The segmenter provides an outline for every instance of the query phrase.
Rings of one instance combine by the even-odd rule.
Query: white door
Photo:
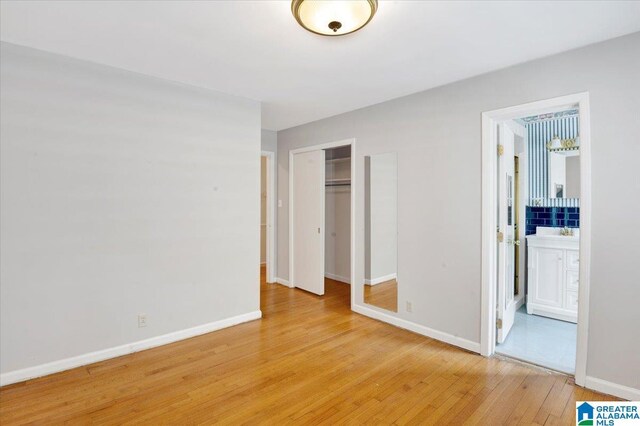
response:
[[[520,244],[515,239],[514,226],[515,222],[514,151],[514,132],[505,124],[499,124],[498,174],[498,265],[497,336],[497,343],[503,343],[514,323],[516,306],[515,293],[515,244]]]
[[[293,179],[292,203],[293,243],[291,258],[293,269],[292,282],[294,286],[319,295],[324,295],[324,252],[325,172],[325,152],[321,150],[294,154],[292,167]]]

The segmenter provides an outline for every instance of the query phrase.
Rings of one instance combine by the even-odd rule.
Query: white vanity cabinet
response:
[[[578,306],[579,260],[579,238],[574,236],[546,235],[539,233],[527,236],[528,262],[528,272],[527,313],[539,315],[576,323]]]

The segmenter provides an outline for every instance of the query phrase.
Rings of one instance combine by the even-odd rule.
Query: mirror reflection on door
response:
[[[365,264],[364,303],[394,312],[398,311],[397,252],[397,153],[388,153],[365,156]]]

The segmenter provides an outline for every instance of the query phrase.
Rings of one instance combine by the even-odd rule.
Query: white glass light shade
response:
[[[377,9],[377,0],[293,0],[291,6],[292,12],[298,23],[306,29],[317,34],[331,36],[336,36],[348,34],[358,30],[364,26],[371,20]]]

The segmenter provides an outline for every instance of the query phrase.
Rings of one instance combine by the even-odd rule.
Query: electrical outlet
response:
[[[281,199],[279,199],[278,202],[278,207],[281,208],[283,204]]]
[[[406,311],[408,312],[412,312],[412,303],[408,301],[406,303]]]
[[[145,314],[139,314],[138,317],[138,326],[139,328],[146,327],[147,325],[147,315]]]

